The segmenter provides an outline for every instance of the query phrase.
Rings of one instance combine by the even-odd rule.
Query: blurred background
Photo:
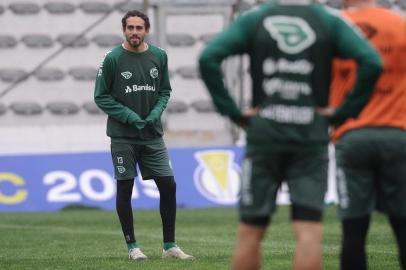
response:
[[[128,10],[138,9],[148,14],[152,23],[148,41],[165,49],[169,57],[169,69],[173,92],[167,108],[162,117],[165,131],[165,140],[169,149],[177,181],[181,187],[178,191],[178,205],[188,207],[202,207],[222,205],[234,206],[238,195],[242,148],[235,145],[244,143],[243,134],[226,119],[216,113],[197,71],[197,58],[200,51],[211,38],[221,31],[240,13],[253,7],[257,3],[232,0],[183,1],[149,0],[127,1],[119,0],[5,0],[0,2],[0,119],[1,134],[0,141],[0,211],[53,211],[74,203],[114,209],[115,186],[109,150],[110,142],[105,133],[106,117],[93,102],[94,83],[97,70],[106,52],[123,42],[121,19]],[[243,91],[250,86],[245,57],[236,57],[225,64],[228,82],[238,103],[244,106],[249,105],[249,91]],[[134,190],[134,198],[137,207],[155,207],[160,199],[153,181],[143,181],[139,178]]]
[[[180,204],[190,205],[190,201],[199,201],[193,192],[206,193],[209,204],[197,203],[190,206],[209,206],[225,203],[233,206],[237,199],[239,186],[240,164],[244,143],[244,133],[216,112],[197,71],[197,56],[207,42],[226,27],[237,16],[263,2],[252,0],[78,0],[1,0],[0,5],[0,206],[0,211],[36,210],[53,210],[74,202],[99,204],[96,199],[106,202],[106,208],[113,208],[114,187],[109,150],[109,138],[105,135],[106,117],[93,102],[94,81],[97,69],[105,53],[123,42],[121,19],[128,10],[137,9],[147,13],[151,21],[151,29],[148,41],[165,49],[168,53],[170,77],[173,90],[169,104],[162,117],[165,131],[165,138],[174,166],[177,180],[185,190],[179,189]],[[248,74],[248,60],[245,55],[228,59],[224,65],[227,83],[238,104],[244,108],[250,105],[250,78]],[[402,12],[406,7],[406,0],[378,0],[381,5]],[[154,206],[159,196],[148,181],[139,184],[149,192],[138,192],[153,200]],[[340,0],[328,0],[325,4],[338,9],[341,5]],[[335,201],[334,182],[331,180],[331,191],[327,201]],[[54,206],[47,206],[56,192],[53,198]]]
[[[215,112],[197,72],[197,56],[207,41],[219,32],[242,11],[251,8],[254,3],[232,0],[193,1],[143,1],[101,0],[97,1],[81,0],[64,1],[60,0],[5,0],[0,3],[0,89],[0,118],[1,130],[0,154],[21,153],[47,153],[51,152],[109,150],[109,141],[105,134],[106,116],[98,110],[93,101],[94,82],[96,71],[105,53],[113,47],[122,43],[121,19],[126,11],[133,9],[145,10],[151,19],[151,34],[147,40],[165,49],[169,57],[169,67],[173,91],[169,105],[163,117],[168,147],[179,147],[233,144],[239,140],[238,132],[224,119]],[[236,97],[246,105],[250,101],[241,99],[242,83],[248,85],[248,77],[242,65],[229,64],[228,79]]]

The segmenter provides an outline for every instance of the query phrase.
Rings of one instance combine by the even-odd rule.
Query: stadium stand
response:
[[[86,37],[82,36],[77,35],[79,34],[67,33],[63,33],[65,34],[60,34],[57,39],[64,47],[85,47],[89,45],[89,41]]]
[[[59,81],[64,79],[65,75],[63,71],[58,68],[43,68],[36,71],[34,76],[39,80],[42,81]]]
[[[46,106],[46,107],[52,114],[59,115],[69,115],[78,113],[79,109],[78,105],[75,104],[75,103],[68,101],[52,101],[54,102],[49,102]]]
[[[198,112],[202,113],[206,113],[215,112],[216,110],[211,100],[196,100],[191,103],[191,107],[195,109]]]
[[[37,115],[42,113],[43,109],[40,104],[30,101],[24,101],[20,102],[13,102],[10,106],[10,108],[15,114],[20,115],[28,116]]]
[[[69,75],[71,75],[75,80],[82,81],[94,81],[97,73],[97,69],[92,67],[80,66],[76,67],[72,67],[69,71]]]
[[[177,34],[168,34],[167,37],[167,42],[170,46],[179,47],[184,47],[193,46],[196,42],[195,38],[192,35],[188,34],[181,33]]]
[[[187,111],[188,110],[188,106],[185,102],[178,100],[171,100],[168,104],[166,110],[166,111],[168,114],[179,113],[183,113]]]
[[[397,3],[398,8],[402,10],[406,10],[406,0],[398,0]]]
[[[27,72],[20,68],[5,68],[0,70],[0,78],[5,82],[15,82],[27,76]]]
[[[11,3],[9,6],[10,10],[14,12],[16,14],[21,15],[32,14],[36,14],[40,12],[41,8],[37,3],[33,2],[22,2],[20,3]]]
[[[56,14],[67,14],[75,12],[76,6],[68,2],[48,2],[44,4],[43,8],[47,10],[49,13]]]
[[[117,3],[116,2],[115,7],[119,12],[124,13],[128,11],[129,10],[134,10],[132,9],[140,10],[144,10],[143,3],[134,1],[121,1]]]
[[[10,108],[10,113],[3,113],[1,122],[8,128],[16,131],[7,134],[19,134],[23,125],[30,126],[37,124],[56,133],[52,128],[66,131],[72,129],[72,133],[80,133],[83,126],[94,128],[95,132],[91,138],[97,143],[102,141],[105,147],[105,115],[92,103],[94,82],[97,68],[105,52],[122,40],[120,19],[128,8],[143,8],[142,0],[126,3],[121,0],[74,0],[70,1],[22,0],[4,0],[0,5],[0,24],[5,26],[0,31],[0,56],[3,60],[0,64],[0,95],[7,89],[7,94],[0,98],[6,109]],[[169,67],[173,91],[171,101],[164,115],[166,125],[169,146],[178,146],[233,143],[228,121],[217,115],[207,103],[208,96],[196,70],[196,58],[203,46],[227,25],[232,18],[235,11],[240,12],[251,8],[254,1],[248,3],[242,0],[240,6],[236,8],[234,0],[188,0],[157,1],[151,0],[148,12],[152,21],[151,36],[147,39],[167,50],[169,57]],[[39,114],[35,118],[14,113],[10,105],[22,99],[31,102],[45,109],[50,102],[72,101],[78,108],[78,112],[72,115],[54,115],[48,109]],[[240,100],[249,100],[245,88],[249,87],[248,62],[242,59],[234,59],[225,65],[228,75],[227,82]],[[405,9],[405,1],[392,2],[386,1]],[[337,5],[340,1],[331,0],[326,3],[332,6]],[[12,86],[21,79],[25,79],[20,83]],[[25,78],[30,74],[34,78]]]
[[[177,70],[177,72],[182,78],[187,79],[197,79],[201,76],[200,75],[198,71],[196,66],[182,66],[184,67],[179,67]]]
[[[10,35],[0,35],[0,47],[1,49],[8,48],[12,48],[16,46],[18,41],[17,40],[16,38]]]
[[[88,113],[92,115],[104,115],[104,112],[101,111],[93,101],[88,101],[84,103],[83,102],[82,108]]]
[[[108,13],[112,8],[108,3],[104,2],[98,2],[94,1],[96,2],[84,2],[80,3],[79,8],[82,9],[83,12],[90,14],[101,14]]]
[[[143,9],[145,3],[141,0],[134,1],[112,0],[73,0],[69,1],[31,0],[3,0],[0,6],[0,24],[5,26],[0,31],[0,102],[8,113],[3,113],[0,122],[10,135],[14,145],[18,145],[18,136],[24,128],[41,132],[32,138],[38,148],[46,148],[47,141],[45,137],[42,144],[38,138],[42,138],[47,133],[63,137],[67,130],[71,130],[73,136],[80,136],[83,130],[93,128],[91,138],[84,138],[84,143],[77,148],[100,150],[106,148],[105,125],[105,116],[93,102],[94,81],[98,67],[105,53],[112,47],[122,42],[121,18],[128,9]],[[175,146],[226,144],[232,143],[228,121],[215,113],[199,111],[191,106],[200,100],[208,100],[208,95],[196,69],[198,55],[204,44],[224,28],[233,17],[235,0],[150,0],[148,10],[152,26],[148,40],[166,50],[169,56],[169,67],[173,91],[170,103],[163,116],[167,128],[168,146]],[[72,145],[62,139],[61,144]],[[41,126],[41,130],[32,128],[36,125]]]
[[[93,37],[92,41],[96,43],[99,47],[103,47],[110,48],[114,47],[122,43],[123,42],[123,38],[121,35],[115,34],[98,34]]]
[[[386,8],[392,8],[394,6],[395,2],[396,1],[386,0],[377,0],[377,3],[382,6]]]
[[[7,108],[4,104],[0,103],[0,116],[5,114],[7,110]]]
[[[177,121],[176,116],[184,114],[188,111],[188,104],[180,100],[171,100],[168,104],[166,109],[162,117],[163,128],[167,131],[171,132],[172,130],[170,125],[169,124],[175,121]],[[182,117],[180,117],[180,121],[182,121]],[[175,118],[172,117],[174,116]]]
[[[53,46],[54,43],[52,38],[48,35],[44,34],[26,34],[28,35],[24,35],[21,40],[26,46],[33,48],[40,48],[49,47]]]
[[[207,43],[208,42],[217,35],[215,34],[217,33],[211,33],[207,34],[206,33],[202,34],[199,38],[199,40],[203,42],[203,43]]]

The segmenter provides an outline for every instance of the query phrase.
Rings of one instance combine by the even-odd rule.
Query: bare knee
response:
[[[265,233],[266,227],[267,226],[260,226],[248,224],[241,223],[238,228],[238,236],[240,239],[254,241],[261,241],[263,238]]]

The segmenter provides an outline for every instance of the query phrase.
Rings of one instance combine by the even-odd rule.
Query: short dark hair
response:
[[[150,27],[150,24],[149,17],[145,14],[137,10],[131,10],[126,13],[122,19],[122,27],[124,31],[125,29],[127,24],[126,20],[130,17],[139,17],[144,20],[145,24],[145,28],[147,31]]]

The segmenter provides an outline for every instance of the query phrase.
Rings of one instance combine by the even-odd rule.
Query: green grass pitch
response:
[[[97,210],[73,210],[54,213],[0,213],[0,269],[76,269],[114,269],[171,270],[175,269],[204,270],[229,269],[230,259],[234,245],[237,222],[237,213],[235,209],[212,208],[214,209],[179,209],[177,217],[177,242],[185,251],[194,255],[197,259],[193,261],[161,260],[162,237],[160,216],[157,210],[135,210],[136,238],[149,258],[145,261],[128,261],[126,247],[122,237],[116,213]],[[274,218],[263,245],[263,269],[291,269],[294,244],[291,228],[288,224],[289,220],[289,207],[280,207]],[[368,257],[370,269],[399,269],[396,244],[391,230],[384,216],[375,213],[368,240]],[[338,260],[340,237],[340,225],[336,217],[335,207],[327,207],[324,221],[325,227],[323,257],[324,256],[324,269],[338,269]]]

